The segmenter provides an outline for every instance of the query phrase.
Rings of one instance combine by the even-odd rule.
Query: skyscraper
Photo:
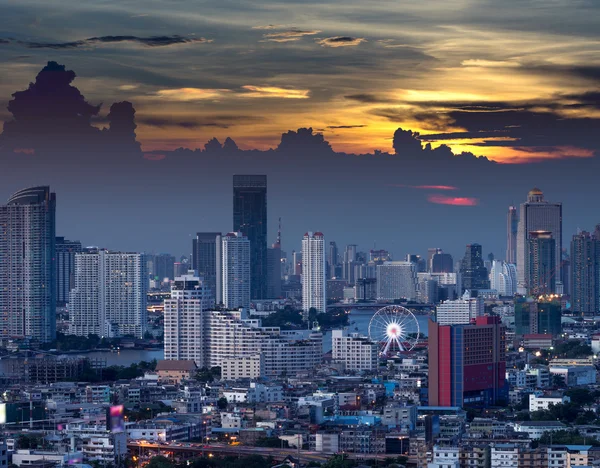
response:
[[[84,336],[94,334],[103,337],[116,337],[130,335],[142,339],[147,327],[147,262],[144,254],[138,253],[110,252],[105,250],[78,253],[75,257],[75,286],[71,291],[69,307],[69,334]]]
[[[51,341],[56,337],[56,297],[55,222],[56,198],[47,185],[25,189],[15,193],[8,201],[6,205],[0,206],[0,282],[0,333],[3,338],[27,338],[43,343]]]
[[[520,205],[520,214],[518,223],[517,246],[517,280],[519,293],[523,294],[527,294],[527,284],[526,271],[529,257],[528,252],[528,239],[531,232],[540,231],[547,231],[551,233],[555,241],[555,265],[556,271],[554,276],[556,281],[560,281],[562,269],[562,203],[551,203],[544,200],[543,192],[539,188],[534,188],[529,192],[527,202]]]
[[[227,309],[249,308],[251,300],[251,245],[249,239],[240,232],[231,232],[222,237],[222,284],[223,304]]]
[[[529,294],[538,295],[554,294],[556,290],[556,270],[555,266],[556,254],[556,243],[549,231],[535,231],[530,233],[527,241],[526,276],[526,280],[525,284]]]
[[[153,276],[160,281],[167,279],[172,280],[175,276],[174,268],[175,262],[175,256],[165,253],[161,253],[154,256],[153,263]]]
[[[233,175],[233,231],[242,233],[250,241],[251,295],[251,299],[265,299],[267,295],[267,175]]]
[[[354,267],[356,262],[357,250],[357,245],[353,244],[346,245],[346,248],[344,254],[343,268],[342,273],[343,279],[345,279],[349,284],[353,285],[356,279],[355,276],[355,271]]]
[[[431,263],[431,273],[452,273],[454,270],[454,263],[452,255],[445,253],[441,252],[437,252],[432,256]]]
[[[206,366],[208,362],[207,348],[208,330],[208,312],[214,302],[210,287],[199,278],[192,274],[176,277],[171,287],[171,297],[164,300],[164,336],[165,344],[164,351],[166,360],[194,360],[199,368]]]
[[[516,265],[512,264],[503,261],[493,260],[489,276],[491,289],[497,290],[500,296],[513,296],[517,291]]]
[[[56,281],[57,291],[56,295],[57,305],[63,306],[69,302],[69,297],[70,291],[74,286],[75,262],[75,254],[82,252],[82,246],[80,242],[67,240],[63,237],[56,237]]]
[[[561,304],[560,297],[556,295],[547,295],[536,298],[520,296],[516,297],[514,302],[515,310],[515,335],[519,338],[529,334],[549,334],[553,336],[558,336],[562,332],[561,313]]]
[[[278,243],[274,243],[267,251],[267,298],[280,298],[282,294],[282,276],[281,272],[282,258],[282,252]]]
[[[310,309],[313,308],[322,314],[326,309],[326,291],[325,268],[325,252],[324,237],[321,232],[309,232],[304,235],[302,242],[302,256],[303,260],[302,281],[302,294],[303,310],[306,318]]]
[[[509,206],[507,217],[507,241],[506,262],[510,264],[516,264],[517,256],[517,246],[518,224],[518,217],[517,208],[514,206]]]
[[[462,260],[460,269],[462,285],[462,292],[469,290],[473,291],[481,289],[489,289],[490,287],[487,270],[484,265],[482,254],[482,247],[478,244],[470,244],[466,246],[465,255]]]
[[[571,307],[573,312],[584,315],[593,315],[600,311],[600,240],[598,237],[599,231],[597,227],[595,235],[584,231],[574,235],[571,242],[571,272],[572,278],[570,283],[572,292],[571,297]]]
[[[328,279],[336,278],[336,268],[338,264],[338,250],[337,245],[335,241],[329,241],[329,248],[327,261],[328,273]]]
[[[192,269],[196,271],[199,277],[203,279],[203,284],[209,287],[213,298],[217,304],[222,302],[222,274],[221,270],[222,266],[222,256],[221,252],[222,246],[221,232],[199,232],[193,240],[192,251]]]
[[[417,298],[417,264],[409,261],[390,261],[377,266],[377,299],[384,300],[406,299],[413,300]]]
[[[483,406],[493,405],[506,398],[505,373],[506,368],[505,357],[505,329],[498,317],[476,317],[474,325],[441,325],[430,320],[428,331],[429,359],[429,406],[456,406],[460,407],[472,405]]]

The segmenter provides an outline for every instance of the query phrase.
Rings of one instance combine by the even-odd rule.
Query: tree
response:
[[[146,466],[148,467],[146,468],[173,468],[174,466],[173,462],[168,458],[164,456],[160,455],[152,458]]]
[[[259,447],[280,448],[289,448],[289,444],[287,440],[283,440],[278,437],[264,437],[266,438],[261,438],[256,441],[255,446]]]
[[[322,465],[322,468],[352,468],[356,466],[356,464],[353,460],[349,460],[346,455],[335,455]]]
[[[217,407],[222,410],[226,409],[228,405],[228,401],[227,398],[223,397],[221,397],[217,402]]]

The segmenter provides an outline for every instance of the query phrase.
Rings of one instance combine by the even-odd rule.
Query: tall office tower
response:
[[[441,248],[428,248],[427,255],[427,271],[431,272],[432,270],[432,261],[435,254],[443,253]]]
[[[466,291],[460,299],[454,300],[447,300],[438,305],[436,312],[436,320],[439,325],[467,324],[479,317],[484,315],[484,300],[480,297],[471,297],[470,291]]]
[[[574,235],[571,242],[571,273],[572,277],[571,284],[571,310],[575,313],[586,315],[593,315],[600,311],[600,239],[597,237],[598,229],[594,235],[584,231]]]
[[[162,281],[167,278],[170,280],[174,279],[175,275],[174,269],[175,261],[175,257],[169,254],[162,253],[154,256],[153,267],[154,269],[152,273],[154,277],[160,281]]]
[[[431,273],[452,273],[454,270],[454,263],[452,255],[446,253],[440,252],[434,254],[431,260],[431,265],[430,269]]]
[[[547,231],[535,231],[530,233],[527,242],[527,249],[528,257],[526,260],[526,287],[529,294],[536,295],[553,294],[556,290],[556,275],[555,258],[556,243],[551,233]]]
[[[415,300],[417,296],[417,266],[415,263],[406,261],[391,261],[377,266],[377,298],[381,300],[387,300],[404,299]]]
[[[337,245],[335,241],[329,241],[329,247],[327,260],[328,274],[328,279],[336,278],[336,268],[338,264],[338,250]]]
[[[222,241],[222,284],[223,304],[227,309],[249,308],[251,300],[251,244],[248,238],[240,232],[234,232],[224,235]]]
[[[344,253],[342,277],[350,284],[353,285],[356,279],[354,273],[355,275],[354,265],[355,267],[357,252],[357,245],[353,244],[347,245]]]
[[[302,242],[302,255],[303,261],[302,284],[302,299],[304,315],[308,318],[308,312],[312,307],[321,313],[326,312],[326,290],[325,267],[325,252],[324,237],[321,232],[309,232],[304,235]]]
[[[171,287],[171,297],[164,300],[164,355],[166,360],[194,360],[199,368],[207,366],[208,362],[207,349],[208,331],[207,333],[208,313],[214,301],[210,287],[200,278],[191,273],[176,278]]]
[[[267,298],[278,298],[282,296],[282,253],[278,243],[274,243],[267,251]]]
[[[466,246],[465,255],[462,260],[460,268],[461,278],[461,286],[462,292],[469,290],[490,289],[490,283],[488,277],[488,272],[484,265],[482,254],[482,247],[478,244],[470,244]]]
[[[0,209],[0,337],[5,338],[26,338],[42,343],[52,341],[56,335],[56,296],[55,225],[56,197],[47,186],[27,188],[15,193]]]
[[[515,312],[515,335],[519,338],[531,334],[549,334],[555,337],[562,333],[561,304],[560,296],[556,295],[547,295],[536,298],[520,296],[516,297],[514,302]]]
[[[56,237],[56,282],[57,290],[56,297],[57,305],[63,306],[69,302],[70,291],[74,286],[75,260],[75,254],[82,252],[82,246],[80,242],[67,240],[63,237]]]
[[[144,254],[115,252],[101,250],[78,253],[75,257],[75,286],[70,293],[69,314],[69,334],[84,336],[93,334],[103,337],[116,337],[130,335],[142,339],[147,327],[147,262]]]
[[[233,230],[246,236],[250,243],[251,293],[251,299],[267,299],[267,175],[233,175]]]
[[[292,254],[292,260],[293,264],[292,273],[293,275],[300,276],[302,273],[302,253],[300,252],[293,251]]]
[[[220,232],[199,232],[193,240],[192,251],[192,269],[196,271],[199,277],[203,279],[204,284],[210,288],[213,298],[218,305],[222,300],[222,288],[221,284],[222,278],[222,257],[221,253],[222,245],[222,238]]]
[[[514,264],[510,264],[503,261],[493,260],[489,276],[491,289],[497,290],[500,296],[512,296],[516,294],[517,290],[516,266]]]
[[[509,206],[507,217],[507,239],[506,262],[510,264],[516,264],[517,258],[517,248],[518,222],[518,214],[516,206]]]
[[[517,246],[517,261],[518,285],[519,293],[523,294],[527,294],[526,275],[526,271],[529,257],[528,252],[528,239],[531,232],[540,231],[547,231],[552,233],[556,246],[555,251],[555,263],[556,271],[555,277],[559,281],[562,275],[562,267],[561,263],[562,257],[562,203],[551,203],[544,200],[543,192],[536,188],[529,192],[527,202],[520,205],[520,214],[518,223]]]
[[[464,325],[441,325],[430,320],[428,332],[429,362],[429,406],[484,406],[493,405],[507,398],[505,387],[505,373],[506,369],[505,354],[506,347],[505,329],[498,317],[476,317],[474,324]]]

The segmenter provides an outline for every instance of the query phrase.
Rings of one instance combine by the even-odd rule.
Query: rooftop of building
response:
[[[192,360],[159,360],[156,366],[156,371],[192,371],[197,369],[196,363]]]

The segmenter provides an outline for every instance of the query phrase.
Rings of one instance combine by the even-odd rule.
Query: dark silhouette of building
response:
[[[466,290],[471,290],[471,291],[490,288],[490,283],[488,277],[488,271],[485,266],[482,255],[482,247],[478,244],[470,244],[466,246],[465,255],[462,260],[460,270],[462,285],[462,293]]]
[[[152,273],[154,278],[160,281],[162,281],[166,278],[173,280],[175,276],[174,265],[175,267],[175,257],[169,254],[163,253],[154,256],[153,261],[153,268]]]
[[[335,241],[329,241],[329,247],[327,261],[327,279],[331,279],[337,277],[338,255],[339,255],[337,245]]]
[[[519,224],[517,207],[511,205],[508,210],[507,219],[507,241],[506,262],[512,264],[516,264],[517,254],[517,244],[518,224]]]
[[[8,200],[7,204],[0,207],[0,335],[4,338],[25,338],[42,343],[50,342],[56,338],[56,247],[55,226],[56,196],[47,186],[27,188],[16,193]]]
[[[429,406],[484,406],[493,405],[506,398],[505,372],[506,368],[505,357],[505,329],[498,316],[484,316],[475,318],[475,323],[467,325],[441,325],[429,320],[428,334],[429,354]]]
[[[596,314],[600,308],[600,226],[597,226],[594,235],[584,231],[574,235],[571,242],[571,259],[570,257],[571,279],[570,283],[571,291],[571,308],[572,312],[584,315],[589,315]]]
[[[222,248],[221,244],[222,240],[220,232],[199,232],[193,240],[192,244],[192,267],[210,288],[216,303],[221,303],[222,299],[221,294],[222,290],[221,286],[222,280],[222,253],[221,255]]]
[[[431,273],[452,273],[454,270],[453,258],[452,255],[446,253],[438,252],[433,255],[431,262]]]
[[[267,299],[267,175],[233,175],[233,230],[241,233],[249,239],[250,245],[251,285],[251,299]]]
[[[62,306],[69,302],[69,295],[71,290],[74,286],[75,262],[75,254],[82,252],[82,244],[78,241],[72,241],[68,240],[63,237],[56,237],[55,243],[56,247],[56,289],[57,287],[56,297],[57,305]]]
[[[548,334],[556,337],[562,333],[562,309],[560,297],[556,295],[549,295],[545,296],[540,296],[536,298],[520,296],[515,298],[515,336],[520,337],[531,334]]]
[[[557,267],[555,262],[556,258],[556,242],[550,231],[534,231],[529,233],[529,237],[527,241],[526,276],[526,284],[529,295],[542,295],[553,294],[556,289],[556,279]]]

